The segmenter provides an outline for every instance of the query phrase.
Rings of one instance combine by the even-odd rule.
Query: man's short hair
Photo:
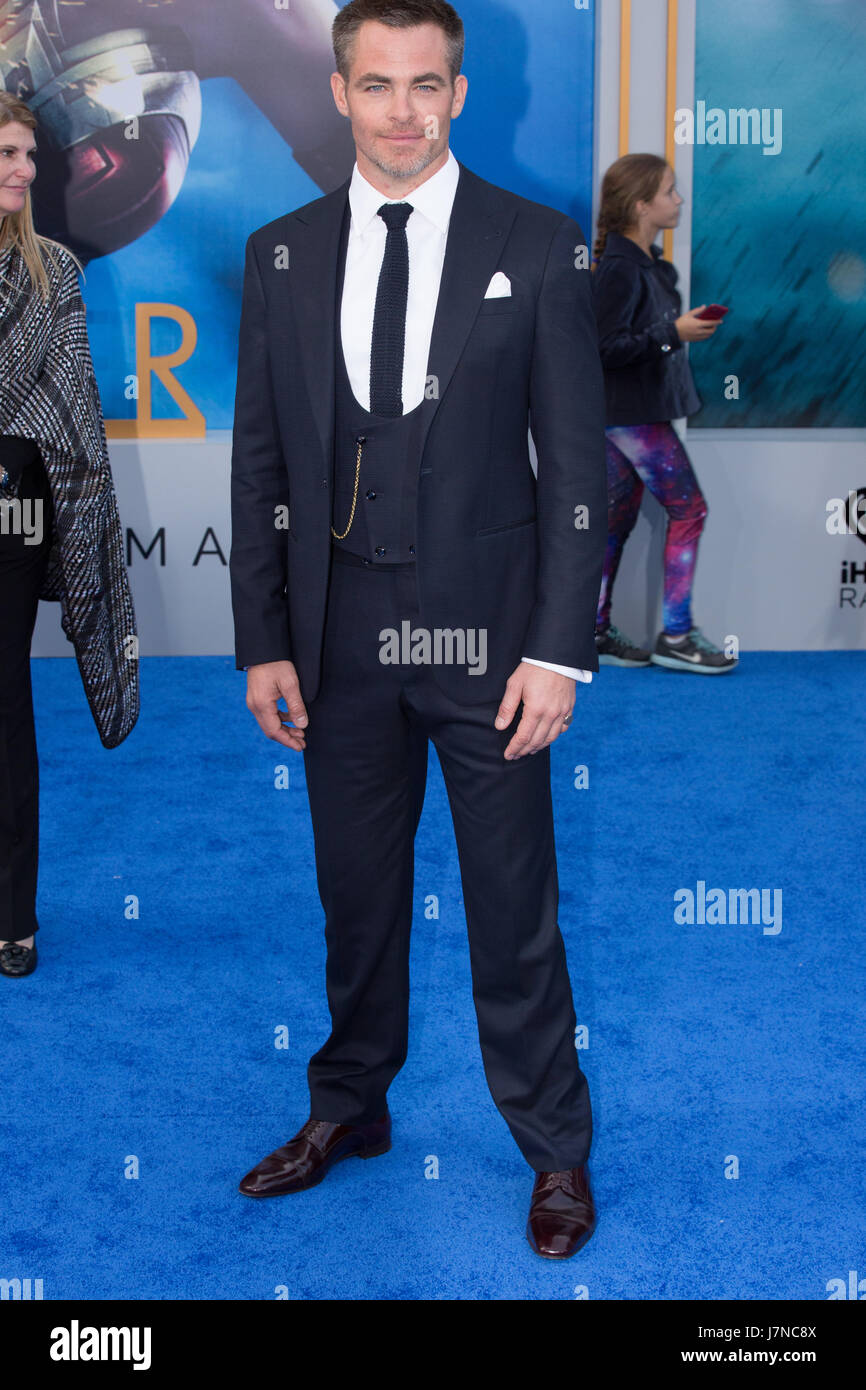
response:
[[[355,41],[358,31],[363,23],[373,21],[396,28],[409,28],[427,24],[436,24],[445,32],[447,57],[452,86],[461,69],[464,50],[464,28],[461,18],[448,0],[350,0],[349,4],[340,10],[333,22],[332,37],[337,70],[344,81],[348,82]]]

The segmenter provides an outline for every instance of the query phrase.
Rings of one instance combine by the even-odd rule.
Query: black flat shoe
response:
[[[34,945],[29,948],[18,943],[10,942],[0,947],[0,973],[9,976],[26,976],[35,970],[37,962],[37,948],[34,940]]]

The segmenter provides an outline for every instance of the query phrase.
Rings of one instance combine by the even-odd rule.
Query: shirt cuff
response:
[[[593,673],[588,671],[564,666],[531,658],[523,657],[522,660],[542,668],[552,670],[582,683],[591,683]]]

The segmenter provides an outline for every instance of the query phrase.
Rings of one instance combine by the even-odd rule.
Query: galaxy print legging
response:
[[[645,485],[669,514],[664,553],[664,583],[663,618],[665,631],[673,636],[686,633],[692,628],[691,597],[698,543],[708,509],[688,456],[675,430],[668,421],[646,425],[611,427],[606,430],[606,449],[608,492],[608,540],[595,631],[603,634],[609,627],[613,586],[625,542],[637,520]]]

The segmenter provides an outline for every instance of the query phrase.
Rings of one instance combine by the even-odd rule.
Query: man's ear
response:
[[[454,88],[454,95],[452,100],[451,117],[453,120],[460,115],[465,102],[468,85],[466,77],[461,74],[455,79]]]
[[[338,72],[333,72],[330,79],[332,92],[337,108],[343,116],[348,118],[349,114],[348,108],[345,97],[345,83],[342,77]]]

